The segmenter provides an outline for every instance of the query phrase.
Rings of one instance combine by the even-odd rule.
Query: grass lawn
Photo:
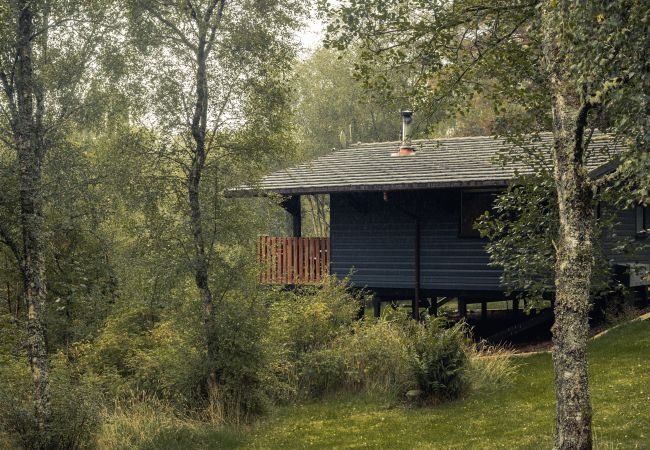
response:
[[[247,432],[238,445],[231,441],[229,447],[265,449],[270,448],[322,448],[451,449],[552,448],[554,412],[553,378],[550,354],[539,354],[517,358],[518,374],[512,385],[474,393],[464,400],[429,408],[408,408],[390,405],[386,400],[355,396],[346,396],[303,405],[278,409],[266,420]],[[650,449],[650,321],[632,323],[612,330],[601,338],[590,343],[589,356],[596,448]]]

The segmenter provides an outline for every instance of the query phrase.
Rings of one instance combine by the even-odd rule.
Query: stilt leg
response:
[[[381,313],[381,302],[379,298],[375,297],[373,297],[372,304],[373,302],[373,307],[374,317],[379,318]]]

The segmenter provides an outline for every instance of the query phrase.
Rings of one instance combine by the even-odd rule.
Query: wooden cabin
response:
[[[281,194],[285,199],[283,205],[293,218],[293,237],[261,237],[258,247],[258,258],[263,267],[259,282],[287,284],[316,283],[328,272],[341,278],[350,275],[353,285],[371,290],[375,295],[376,315],[381,301],[412,300],[413,315],[419,315],[417,305],[436,309],[440,298],[459,298],[459,311],[468,303],[495,301],[504,298],[504,290],[500,283],[501,271],[489,265],[489,257],[485,249],[486,242],[473,227],[476,218],[489,208],[496,192],[503,189],[519,174],[531,173],[532,168],[522,162],[505,166],[496,161],[497,153],[514,148],[502,140],[491,137],[466,137],[445,139],[358,144],[291,168],[273,173],[264,178],[257,189],[240,188],[233,195]],[[606,244],[613,265],[650,264],[650,249],[631,258],[615,253],[613,248],[620,239],[642,239],[650,225],[649,210],[640,206],[635,210],[620,211],[618,224]],[[300,195],[328,194],[330,199],[330,236],[321,238],[301,238]],[[597,177],[613,170],[612,158],[622,150],[603,135],[598,135],[591,143],[590,176]],[[552,134],[543,134],[534,146],[543,149],[548,164]],[[631,285],[648,284],[648,280],[630,276]]]

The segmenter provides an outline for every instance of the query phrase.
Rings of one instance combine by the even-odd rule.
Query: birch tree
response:
[[[105,3],[89,2],[11,0],[0,5],[0,80],[2,89],[0,135],[4,145],[15,153],[16,163],[12,169],[16,172],[19,186],[18,207],[20,219],[19,233],[7,226],[10,221],[0,220],[0,242],[8,247],[16,260],[22,276],[22,293],[27,309],[27,346],[33,382],[36,425],[42,437],[46,440],[51,414],[45,322],[44,318],[47,287],[45,273],[47,237],[43,219],[43,173],[50,150],[63,143],[70,124],[82,115],[88,85],[100,64],[92,60],[98,53],[100,38],[106,31],[104,19],[110,10]]]
[[[185,192],[192,246],[194,279],[202,304],[209,365],[208,390],[211,396],[217,395],[218,375],[215,368],[220,344],[213,333],[216,313],[214,284],[225,284],[225,280],[216,280],[210,266],[210,255],[215,252],[215,231],[208,226],[204,217],[206,187],[203,182],[210,160],[223,164],[234,157],[261,151],[265,148],[263,132],[269,129],[282,113],[288,65],[294,55],[293,30],[298,24],[303,7],[300,2],[276,0],[262,2],[247,0],[243,1],[211,0],[174,2],[137,0],[131,2],[132,24],[136,47],[151,54],[148,60],[148,74],[143,78],[152,93],[151,110],[157,128],[169,137],[161,145],[159,155],[176,165]],[[258,138],[256,145],[246,148],[239,147],[242,140],[235,137],[245,130],[253,134],[246,141],[252,143]]]

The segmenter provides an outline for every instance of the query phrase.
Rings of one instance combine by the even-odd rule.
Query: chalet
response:
[[[504,298],[504,290],[500,283],[501,270],[489,265],[489,257],[485,249],[486,242],[473,227],[477,217],[489,208],[495,193],[507,186],[517,175],[531,173],[533,169],[522,161],[502,165],[495,158],[501,150],[526,152],[494,137],[468,137],[410,141],[411,112],[404,112],[403,141],[360,144],[328,154],[317,159],[266,176],[256,189],[245,187],[232,191],[231,195],[250,195],[279,194],[285,198],[283,205],[293,218],[293,237],[261,237],[258,246],[258,259],[265,265],[259,280],[263,283],[297,284],[318,281],[322,275],[330,273],[340,277],[351,275],[353,285],[370,289],[375,295],[375,315],[382,300],[411,300],[414,317],[419,315],[418,305],[436,309],[440,298],[459,298],[459,310],[465,310],[467,303],[482,303],[484,311],[486,302]],[[650,214],[646,207],[618,212],[618,224],[605,245],[613,264],[650,264],[650,251],[641,252],[631,259],[614,252],[613,248],[619,239],[643,237],[650,224]],[[328,194],[330,201],[330,236],[321,238],[301,238],[300,195]],[[598,135],[591,141],[588,165],[591,177],[598,177],[614,168],[612,161],[621,148],[604,135]],[[534,145],[549,159],[552,134],[542,134]],[[631,285],[640,285],[648,282],[630,275]]]

